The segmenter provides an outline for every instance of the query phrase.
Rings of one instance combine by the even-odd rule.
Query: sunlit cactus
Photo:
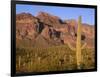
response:
[[[20,70],[21,64],[21,56],[19,56],[18,61],[18,67]]]
[[[81,32],[82,27],[81,23],[82,19],[81,21],[81,15],[78,20],[77,35],[76,46],[76,48],[73,48],[68,42],[68,45],[70,48],[71,49],[75,51],[76,51],[76,55],[77,65],[77,69],[81,69],[82,67],[82,57],[81,50],[85,48],[86,44],[85,42],[82,46],[81,43],[81,34],[82,30]]]

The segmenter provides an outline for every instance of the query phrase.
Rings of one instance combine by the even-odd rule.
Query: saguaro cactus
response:
[[[81,63],[82,58],[80,57],[82,57],[81,52],[81,17],[80,15],[78,22],[77,37],[76,48],[76,56],[78,69],[80,69],[81,65],[80,67]]]
[[[81,69],[82,61],[81,49],[83,49],[86,45],[86,44],[85,42],[82,46],[81,43],[81,15],[78,20],[77,35],[76,46],[76,48],[74,48],[69,44],[68,44],[70,48],[71,49],[76,51],[76,55],[77,65],[77,69]]]
[[[19,56],[18,61],[18,67],[20,70],[21,62],[21,56]]]

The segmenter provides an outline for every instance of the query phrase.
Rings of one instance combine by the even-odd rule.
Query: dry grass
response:
[[[75,70],[77,69],[76,62],[75,51],[70,50],[68,46],[66,45],[62,45],[58,46],[55,46],[47,48],[41,48],[25,47],[17,47],[16,50],[16,71],[19,72],[43,72],[54,71]],[[82,69],[89,69],[94,68],[94,54],[95,56],[93,49],[83,49],[82,52],[83,60]]]

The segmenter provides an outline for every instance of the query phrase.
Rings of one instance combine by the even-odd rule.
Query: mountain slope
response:
[[[30,40],[33,46],[36,46],[34,45],[38,43],[36,43],[37,37],[39,42],[40,40],[40,42],[45,39],[46,39],[45,42],[45,44],[49,44],[48,43],[51,45],[47,45],[48,47],[54,45],[59,45],[71,43],[75,44],[76,42],[76,36],[77,38],[76,34],[77,26],[77,21],[73,19],[71,20],[66,20],[64,21],[59,18],[60,17],[54,16],[52,15],[44,12],[40,12],[35,16],[34,16],[28,13],[24,13],[18,14],[16,16],[16,39],[21,40],[19,41],[24,40]],[[94,46],[94,26],[90,26],[89,24],[84,24],[83,22],[82,27],[82,36],[84,36],[85,37],[84,42],[87,42],[87,47],[89,48],[93,48]],[[39,36],[41,36],[42,34],[43,38]],[[38,38],[40,37],[41,39]]]

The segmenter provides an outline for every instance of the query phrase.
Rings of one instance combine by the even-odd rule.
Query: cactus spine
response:
[[[76,47],[77,48],[73,48],[68,42],[68,45],[70,48],[71,49],[75,51],[76,51],[76,57],[77,65],[77,69],[81,69],[82,62],[82,58],[81,51],[86,45],[86,44],[85,42],[82,46],[81,43],[81,23],[82,19],[81,21],[81,16],[79,16],[78,23],[77,34]]]

